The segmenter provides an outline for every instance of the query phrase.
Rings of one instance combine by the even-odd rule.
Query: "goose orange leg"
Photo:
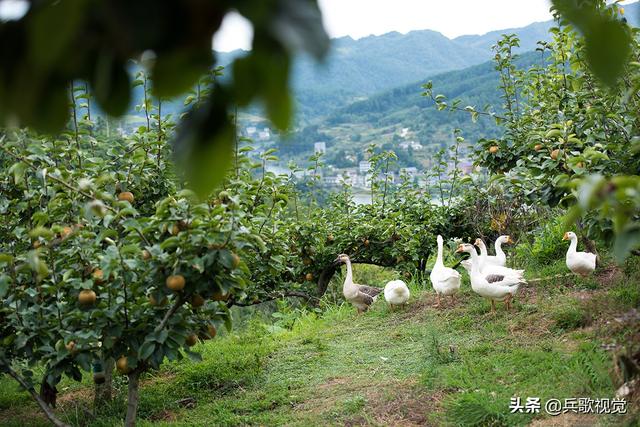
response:
[[[491,300],[491,313],[495,313],[496,312],[495,301],[493,300]]]

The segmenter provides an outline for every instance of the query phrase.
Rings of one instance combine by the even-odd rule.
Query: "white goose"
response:
[[[506,255],[502,249],[502,244],[504,243],[509,244],[514,242],[508,235],[502,235],[497,238],[494,245],[496,254],[495,256],[488,255],[487,248],[483,240],[479,238],[475,240],[475,245],[480,248],[480,258],[481,262],[480,264],[481,268],[488,265],[506,266]]]
[[[394,280],[388,282],[385,286],[384,291],[384,295],[385,299],[390,306],[393,311],[394,306],[398,306],[406,304],[410,297],[410,292],[405,282],[401,280]]]
[[[383,289],[364,285],[357,284],[353,282],[353,275],[351,263],[349,256],[345,254],[340,254],[335,261],[336,262],[346,263],[347,273],[343,287],[343,294],[346,300],[352,303],[357,309],[359,314],[365,311],[373,304],[381,290]]]
[[[583,277],[588,275],[594,271],[596,267],[596,255],[591,253],[577,251],[577,246],[578,238],[574,232],[565,232],[562,240],[570,240],[571,242],[566,255],[566,265],[572,272]]]
[[[485,274],[494,274],[513,277],[519,280],[524,280],[524,270],[518,270],[488,262],[486,257],[487,251],[484,242],[480,239],[476,239],[475,245],[479,247],[481,251],[481,255],[478,256],[478,266],[480,271]],[[509,236],[501,236],[500,240],[505,241],[510,240]],[[496,241],[496,248],[498,251],[498,241]],[[499,252],[504,255],[500,247]],[[495,257],[488,257],[495,259]],[[506,261],[506,255],[505,257],[505,263]],[[503,237],[506,239],[501,239]]]
[[[524,280],[524,270],[517,270],[499,266],[489,266],[482,270],[481,271],[484,275],[491,274],[503,275],[515,278],[519,280]],[[460,262],[460,265],[466,270],[469,275],[471,274],[472,264],[471,259],[465,259]],[[480,256],[478,256],[478,260],[480,261]]]
[[[437,240],[438,249],[436,262],[430,274],[430,279],[437,296],[437,306],[440,306],[440,295],[453,295],[460,289],[461,277],[460,273],[453,269],[444,266],[443,259],[443,240],[442,236],[438,235]]]
[[[460,263],[467,272],[468,273],[470,274],[471,273],[472,265],[471,260],[467,259],[463,260]]]
[[[458,248],[456,252],[468,252],[471,256],[471,270],[470,277],[472,290],[481,296],[491,301],[492,312],[495,312],[495,301],[504,301],[507,309],[511,309],[511,300],[517,291],[521,283],[526,283],[526,280],[517,277],[481,272],[479,268],[479,257],[474,247],[469,244],[461,244]]]

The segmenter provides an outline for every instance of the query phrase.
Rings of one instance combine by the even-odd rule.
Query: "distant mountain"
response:
[[[429,30],[412,31],[406,34],[395,32],[353,40],[350,36],[332,39],[332,48],[324,63],[319,64],[307,57],[298,57],[294,62],[293,85],[297,102],[297,119],[300,126],[319,122],[349,104],[372,97],[381,92],[406,85],[448,71],[459,70],[488,61],[493,57],[491,48],[503,34],[518,34],[521,47],[516,51],[520,53],[534,50],[538,41],[551,39],[548,29],[554,25],[553,21],[534,23],[524,27],[499,30],[480,35],[466,35],[450,39],[440,33]],[[636,27],[640,22],[640,2],[624,5],[626,19]],[[238,50],[230,53],[218,53],[218,64],[226,65],[245,51]]]
[[[298,103],[298,117],[301,123],[310,123],[349,103],[369,97],[377,93],[447,71],[461,69],[487,61],[492,57],[491,48],[503,34],[517,33],[521,40],[521,52],[535,49],[537,41],[549,39],[548,29],[552,26],[552,22],[530,24],[525,27],[495,31],[482,35],[468,35],[450,39],[438,32],[429,30],[412,31],[405,34],[393,32],[377,36],[370,36],[355,40],[350,37],[343,37],[332,40],[332,48],[329,55],[322,64],[318,64],[309,57],[300,57],[294,62],[293,85]],[[228,53],[218,53],[218,62],[224,65],[245,52],[235,51]]]
[[[537,41],[547,39],[551,22],[532,24],[526,27],[492,32],[484,35],[471,35],[450,39],[438,32],[429,30],[412,31],[405,34],[393,32],[377,36],[370,36],[355,40],[350,37],[343,37],[332,40],[332,49],[323,63],[318,64],[309,57],[300,57],[294,62],[293,85],[298,103],[298,113],[302,123],[308,123],[328,114],[333,110],[389,89],[407,84],[429,76],[452,70],[462,69],[491,59],[491,46],[505,33],[516,33],[520,35],[522,51],[534,49]],[[218,53],[218,63],[225,65],[246,52],[237,50],[229,53]]]
[[[520,47],[519,52],[530,51],[535,49],[538,41],[549,39],[549,29],[554,25],[553,21],[547,21],[534,23],[522,28],[513,28],[489,32],[483,35],[463,35],[452,40],[467,47],[483,51],[486,60],[492,53],[491,47],[505,34],[517,34],[520,39]]]
[[[294,85],[303,116],[312,117],[325,114],[329,111],[350,101],[369,96],[387,89],[411,82],[423,77],[451,70],[463,68],[489,59],[482,49],[463,46],[434,31],[424,30],[402,34],[394,32],[378,36],[371,36],[356,40],[346,37],[333,40],[332,49],[324,64],[317,65],[307,57],[296,62],[294,69]]]
[[[369,144],[374,143],[386,149],[392,149],[398,154],[400,166],[426,166],[435,151],[450,144],[453,138],[453,129],[460,128],[464,137],[472,144],[480,138],[492,138],[500,136],[500,130],[491,118],[481,118],[476,124],[472,123],[468,114],[437,111],[432,101],[422,96],[422,85],[429,80],[433,81],[434,93],[443,94],[449,99],[461,99],[461,107],[470,105],[480,109],[490,104],[499,114],[502,102],[499,90],[499,75],[492,60],[464,69],[438,74],[430,78],[392,89],[336,110],[319,122],[304,128],[288,139],[279,142],[279,150],[282,157],[301,160],[313,153],[314,142],[323,141],[327,146],[326,162],[346,168],[355,165],[344,163],[346,158],[360,158]],[[514,61],[519,68],[525,69],[542,59],[538,52],[525,52]],[[409,141],[415,141],[423,147],[419,150],[402,148]],[[401,137],[402,129],[408,129],[408,136]]]

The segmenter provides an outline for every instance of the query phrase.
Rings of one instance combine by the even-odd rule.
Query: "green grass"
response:
[[[271,319],[281,326],[275,328],[258,321],[249,322],[245,330],[198,345],[203,362],[185,361],[170,363],[144,379],[139,410],[140,426],[163,425],[180,426],[289,425],[293,426],[358,424],[373,425],[417,424],[456,425],[527,425],[533,415],[509,414],[508,406],[511,396],[550,398],[583,397],[612,397],[616,387],[611,377],[612,357],[599,345],[608,337],[592,324],[604,325],[612,313],[638,306],[640,295],[638,287],[639,268],[633,263],[607,289],[595,279],[561,278],[538,282],[530,287],[534,294],[521,295],[513,313],[506,313],[501,305],[495,315],[490,313],[490,304],[473,293],[466,282],[454,306],[447,300],[443,309],[433,309],[434,297],[428,284],[410,282],[413,295],[408,308],[392,312],[381,300],[366,314],[358,316],[350,305],[326,303],[321,313],[280,304],[281,316]],[[64,383],[63,403],[58,413],[72,425],[105,426],[118,425],[125,406],[125,380],[117,377],[117,397],[93,422],[82,413],[81,406],[91,407],[90,392],[65,400],[64,395],[88,389],[88,384]],[[0,426],[46,426],[28,397],[4,378],[0,378]],[[546,277],[562,273],[562,259],[528,273],[528,277]]]

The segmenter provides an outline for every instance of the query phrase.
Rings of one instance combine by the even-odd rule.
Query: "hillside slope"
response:
[[[399,145],[402,141],[397,136],[402,128],[410,129],[412,139],[427,147],[421,151],[412,153],[419,158],[427,159],[433,151],[450,143],[454,128],[460,128],[464,137],[472,143],[481,138],[493,138],[499,136],[500,130],[492,119],[483,117],[476,123],[472,122],[468,114],[443,112],[436,109],[432,101],[422,96],[422,84],[432,80],[435,93],[446,95],[450,99],[460,99],[463,106],[470,105],[480,108],[490,104],[496,112],[500,112],[502,102],[499,89],[499,76],[492,61],[461,70],[447,72],[378,94],[336,110],[325,119],[302,130],[290,138],[280,142],[280,153],[286,157],[299,156],[298,160],[313,153],[313,142],[323,141],[327,143],[327,160],[334,163],[347,155],[356,156],[364,151],[367,145],[373,142],[400,153]],[[539,53],[529,52],[521,55],[516,61],[518,67],[526,69],[536,62],[543,60]]]
[[[510,397],[540,397],[542,401],[575,397],[612,398],[616,389],[611,356],[601,345],[621,341],[629,329],[624,323],[609,321],[640,303],[637,281],[640,276],[637,263],[627,265],[625,271],[604,268],[595,279],[562,278],[532,283],[521,290],[512,314],[499,307],[497,314],[489,313],[489,304],[470,291],[468,281],[461,296],[435,310],[433,291],[414,282],[412,299],[407,307],[392,313],[381,300],[366,314],[358,316],[350,305],[328,306],[320,317],[315,312],[284,311],[271,327],[254,321],[247,331],[205,343],[195,348],[203,353],[203,363],[183,362],[170,364],[142,382],[140,410],[141,426],[330,425],[440,425],[445,422],[461,425],[524,425],[536,418],[538,426],[551,425],[545,414],[509,414]],[[101,415],[99,421],[88,420],[82,407],[90,407],[91,385],[63,384],[58,410],[71,425],[106,426],[120,423],[111,414],[123,413],[125,385],[118,381],[120,391],[112,409]],[[46,426],[27,396],[5,379],[0,379],[0,424],[7,427]],[[552,420],[560,425],[621,425],[621,416],[564,414]],[[535,275],[546,276],[566,272],[562,260],[551,267],[537,267]]]

